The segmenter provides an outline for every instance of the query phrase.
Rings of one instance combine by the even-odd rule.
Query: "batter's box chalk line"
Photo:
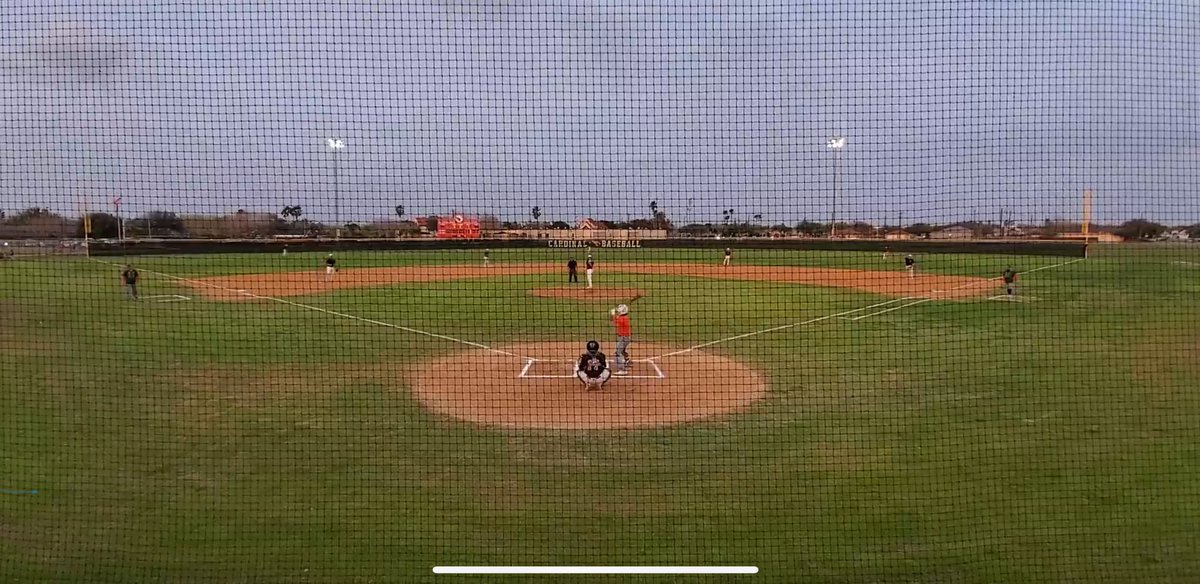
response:
[[[986,298],[990,301],[1013,302],[1030,302],[1039,300],[1039,297],[1027,296],[1019,296],[997,295]]]
[[[193,299],[188,296],[177,294],[163,294],[159,295],[153,295],[143,296],[142,299],[151,300],[155,302],[174,302],[189,301]]]
[[[517,377],[523,379],[576,379],[574,362],[569,363],[567,368],[568,374],[545,374],[529,373],[535,364],[540,362],[558,363],[562,365],[562,361],[543,361],[535,359],[528,359]],[[655,371],[655,375],[641,375],[637,374],[619,375],[613,374],[610,378],[610,382],[617,379],[665,379],[668,377],[655,360],[636,360],[632,363],[648,363]]]

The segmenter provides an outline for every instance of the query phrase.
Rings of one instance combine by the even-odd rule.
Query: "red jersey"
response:
[[[612,321],[616,329],[616,333],[618,337],[631,337],[631,323],[628,315],[613,315]]]

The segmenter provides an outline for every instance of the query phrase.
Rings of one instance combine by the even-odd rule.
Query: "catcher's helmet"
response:
[[[621,304],[616,307],[616,312],[620,315],[624,315],[628,314],[629,310],[628,306],[625,304]]]
[[[599,351],[600,347],[599,343],[595,340],[591,340],[586,343],[586,349],[589,354],[595,354]]]

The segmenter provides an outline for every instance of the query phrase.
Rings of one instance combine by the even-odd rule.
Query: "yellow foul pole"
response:
[[[1089,232],[1089,228],[1091,221],[1093,191],[1089,188],[1085,188],[1083,192],[1083,214],[1081,226],[1082,234],[1086,237]]]

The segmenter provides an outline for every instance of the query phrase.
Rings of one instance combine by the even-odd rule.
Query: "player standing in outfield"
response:
[[[725,267],[729,267],[731,265],[732,249],[727,247],[724,252],[724,256],[722,265]]]
[[[904,260],[905,269],[908,273],[910,278],[915,278],[915,260],[911,254],[908,254]]]
[[[336,265],[337,261],[332,253],[330,253],[325,260],[325,281],[329,282],[333,280],[335,274],[337,273],[338,269]]]
[[[1002,275],[1002,278],[1005,284],[1007,296],[1011,298],[1015,293],[1015,282],[1017,278],[1017,272],[1010,267],[1006,267],[1006,268]]]
[[[883,258],[886,259],[890,258],[891,254],[889,246],[885,246],[883,249]]]
[[[483,253],[483,260],[484,266],[491,266],[491,254],[490,249],[485,249]]]
[[[586,342],[586,352],[581,355],[577,365],[576,375],[587,391],[602,389],[604,384],[609,380],[611,373],[608,369],[606,355],[599,350],[600,346],[596,340]]]
[[[585,270],[587,285],[589,289],[593,287],[593,274],[595,263],[591,255],[589,254],[586,259],[585,266]]]
[[[628,349],[632,342],[631,320],[628,314],[630,310],[626,304],[621,304],[610,310],[610,319],[615,328],[617,340],[614,354],[615,364],[615,375],[624,375],[629,373],[628,369],[630,365],[630,355]]]
[[[569,283],[578,283],[578,278],[577,271],[578,263],[574,257],[570,257],[567,263],[568,275],[568,279]]]
[[[140,278],[139,272],[130,264],[126,264],[120,275],[122,282],[128,293],[129,297],[133,300],[139,300],[137,285]]]

